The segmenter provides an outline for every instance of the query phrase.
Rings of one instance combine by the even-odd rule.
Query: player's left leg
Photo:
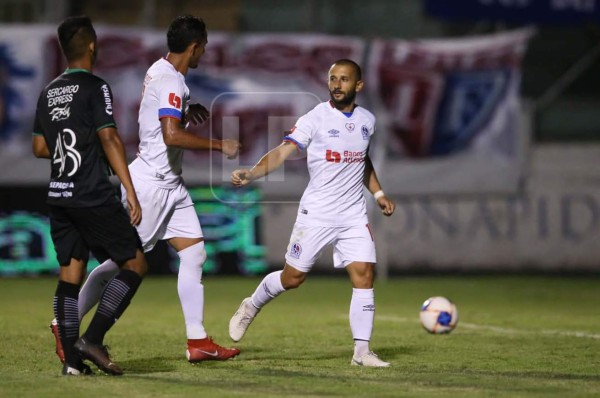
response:
[[[334,265],[338,267],[345,266],[350,278],[353,288],[352,296],[350,304],[349,317],[350,326],[354,341],[354,353],[351,363],[353,365],[377,367],[385,367],[391,365],[381,360],[370,350],[369,345],[373,329],[375,310],[375,299],[373,286],[374,282],[374,265],[376,261],[374,242],[369,228],[361,226],[341,229],[338,239],[334,247]]]
[[[120,375],[124,372],[111,360],[103,342],[106,334],[120,317],[129,305],[147,271],[147,264],[137,232],[131,225],[129,217],[120,203],[111,203],[102,206],[73,210],[77,228],[88,246],[99,260],[103,261],[109,258],[113,259],[121,268],[117,275],[108,283],[102,294],[96,311],[86,331],[75,344],[76,349],[84,359],[89,359],[105,372],[114,375]]]
[[[60,348],[63,352],[63,366],[62,375],[69,375],[91,374],[91,370],[88,366],[84,364],[79,354],[75,349],[74,346],[79,336],[79,330],[80,324],[77,315],[77,308],[79,289],[85,274],[86,260],[71,258],[70,263],[60,267],[59,279],[55,294],[53,307],[56,324],[56,330],[59,337],[60,344]]]
[[[373,329],[375,310],[375,305],[373,283],[373,274],[374,264],[365,262],[353,262],[345,266],[352,282],[353,288],[352,296],[350,304],[349,317],[350,325],[354,341],[354,353],[351,365],[382,367],[390,366],[390,364],[381,360],[370,350],[369,345]]]
[[[165,236],[171,246],[176,250],[180,260],[178,276],[178,293],[184,316],[187,338],[187,345],[186,356],[189,362],[193,363],[208,360],[226,360],[239,354],[239,350],[235,348],[226,348],[215,343],[207,334],[203,325],[204,303],[204,287],[202,283],[202,276],[203,266],[207,257],[200,225],[193,206],[189,206],[184,208],[175,210],[169,221]]]
[[[71,375],[90,374],[91,370],[83,363],[74,346],[79,334],[80,323],[77,313],[79,290],[85,274],[86,266],[89,255],[89,248],[85,243],[81,235],[75,226],[71,218],[70,209],[54,206],[49,206],[50,224],[51,234],[60,267],[59,276],[53,302],[53,311],[56,322],[56,327],[51,327],[57,343],[56,352],[63,363],[62,375]]]

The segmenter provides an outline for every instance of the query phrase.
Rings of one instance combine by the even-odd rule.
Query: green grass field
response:
[[[393,279],[376,285],[376,322],[371,347],[385,360],[392,362],[392,368],[370,369],[351,366],[352,342],[347,317],[351,288],[346,277],[313,277],[298,290],[285,293],[263,310],[242,341],[236,345],[243,351],[236,360],[192,365],[185,360],[185,333],[174,277],[147,278],[128,310],[106,337],[113,357],[126,371],[124,377],[110,377],[97,372],[93,377],[62,377],[48,325],[52,317],[51,304],[56,282],[54,278],[0,279],[0,397],[302,397],[600,397],[600,279],[596,277],[487,276],[483,277],[410,277]],[[204,278],[206,301],[205,324],[209,333],[221,344],[231,345],[227,333],[228,321],[242,299],[250,294],[258,282],[258,278],[208,276]],[[418,314],[421,303],[431,295],[446,295],[456,302],[461,317],[457,329],[449,335],[428,335],[418,324]]]

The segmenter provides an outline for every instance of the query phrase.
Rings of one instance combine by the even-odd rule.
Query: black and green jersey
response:
[[[108,177],[109,168],[97,132],[106,127],[116,127],[113,115],[113,107],[112,94],[109,86],[104,80],[84,69],[67,69],[64,73],[47,85],[40,95],[37,105],[33,134],[44,135],[51,156],[51,173],[47,200],[48,204],[67,207],[80,207],[95,206],[112,201],[118,201],[115,190]]]

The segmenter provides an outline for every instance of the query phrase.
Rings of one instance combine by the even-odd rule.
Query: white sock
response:
[[[186,328],[187,339],[202,339],[208,337],[203,325],[204,295],[204,288],[201,282],[202,276],[202,267],[206,259],[206,252],[204,248],[204,242],[199,242],[177,253],[180,259],[177,288],[183,312]]]
[[[369,352],[369,343],[368,341],[360,340],[354,340],[354,356],[355,358],[359,358],[366,353]]]
[[[91,310],[98,302],[108,282],[114,278],[120,269],[116,263],[110,259],[104,262],[90,272],[79,293],[78,306],[79,319],[81,320],[85,314]]]
[[[260,309],[269,302],[280,294],[285,291],[281,282],[281,276],[282,270],[271,273],[264,277],[264,278],[258,286],[252,296],[252,303],[256,308]]]
[[[353,288],[352,298],[350,305],[349,318],[352,335],[355,341],[355,349],[354,356],[358,357],[369,351],[369,343],[373,329],[375,309],[374,298],[374,289],[359,289]]]

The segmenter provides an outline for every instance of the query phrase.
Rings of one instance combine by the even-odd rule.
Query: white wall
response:
[[[458,196],[425,196],[409,198],[396,197],[397,211],[393,217],[385,218],[379,214],[371,215],[371,222],[375,226],[380,269],[403,270],[415,268],[481,270],[489,269],[600,270],[600,145],[583,144],[579,145],[537,145],[532,149],[529,175],[520,194],[514,196],[482,195]],[[270,264],[283,264],[283,258],[298,206],[293,203],[264,205],[264,238]],[[327,251],[322,257],[317,267],[332,267],[331,252]]]

